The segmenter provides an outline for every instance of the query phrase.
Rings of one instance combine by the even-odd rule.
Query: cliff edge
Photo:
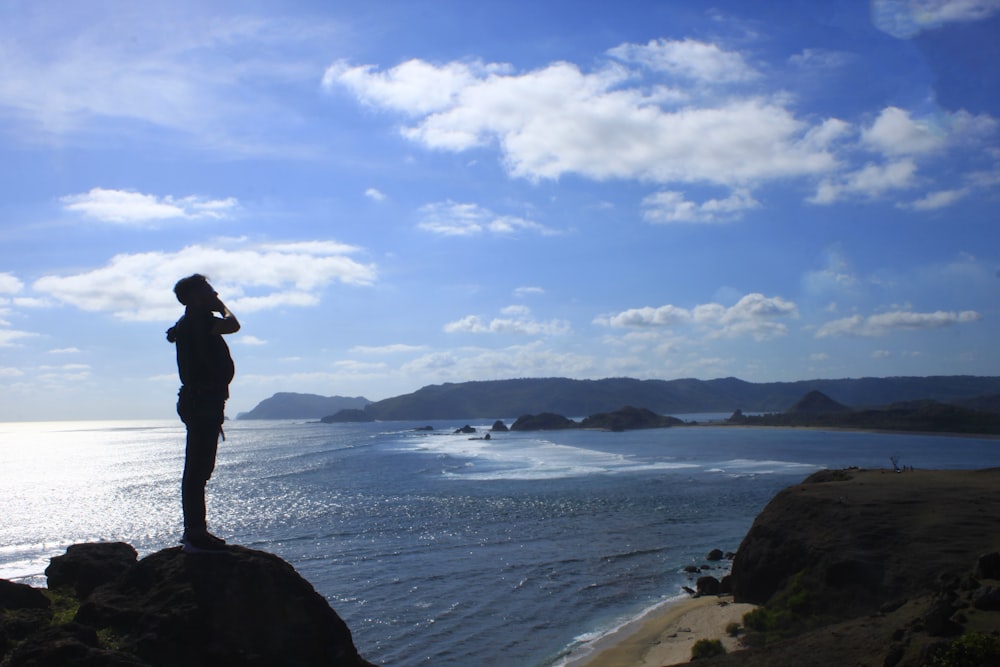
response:
[[[137,561],[134,549],[125,543],[74,544],[65,555],[53,559],[46,573],[50,584],[48,591],[0,580],[0,661],[6,667],[32,666],[231,667],[297,666],[374,667],[359,655],[346,624],[312,586],[298,575],[290,564],[271,554],[232,545],[220,553],[186,554],[179,547],[164,550]]]
[[[740,546],[733,561],[731,580],[735,600],[764,605],[745,617],[745,641],[751,648],[705,661],[706,665],[796,665],[805,666],[866,665],[892,667],[967,664],[946,658],[976,649],[984,659],[969,664],[999,664],[1000,656],[1000,533],[996,529],[1000,508],[1000,469],[969,471],[916,471],[903,468],[901,472],[857,469],[821,471],[777,494],[758,516]]]

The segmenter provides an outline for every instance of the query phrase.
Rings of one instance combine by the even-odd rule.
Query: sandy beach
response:
[[[677,602],[669,605],[634,624],[627,625],[617,632],[598,640],[593,652],[579,661],[570,663],[570,667],[659,667],[690,662],[692,645],[699,639],[719,639],[728,651],[738,650],[738,639],[727,635],[726,626],[733,621],[742,625],[742,616],[756,605],[732,602],[732,597],[705,596]]]

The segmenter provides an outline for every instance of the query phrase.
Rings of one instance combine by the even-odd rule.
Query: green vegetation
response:
[[[721,641],[717,639],[700,639],[692,646],[692,660],[705,659],[726,654],[726,650]]]
[[[55,590],[51,589],[46,589],[42,592],[51,601],[51,609],[53,613],[52,621],[52,625],[61,625],[72,622],[80,606],[80,602],[77,597],[67,590],[59,589]]]
[[[978,667],[982,665],[995,665],[1000,664],[1000,637],[994,635],[974,632],[966,634],[950,643],[944,651],[940,652],[932,658],[929,664],[932,667]]]
[[[823,616],[814,613],[813,597],[803,572],[799,572],[791,578],[788,584],[763,606],[756,608],[743,616],[744,625],[748,632],[745,641],[748,645],[760,646],[800,634],[805,631],[820,626],[827,621]]]

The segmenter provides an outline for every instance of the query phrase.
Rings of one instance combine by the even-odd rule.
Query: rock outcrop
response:
[[[531,414],[523,415],[517,418],[510,428],[511,431],[559,430],[578,428],[579,423],[560,415],[553,413],[542,413],[540,414]]]
[[[599,429],[617,432],[632,430],[656,428],[664,428],[683,424],[683,421],[677,418],[658,414],[646,408],[637,408],[630,406],[626,406],[612,412],[604,413],[599,413],[589,416],[582,421],[581,428]]]
[[[373,667],[359,655],[347,626],[322,596],[287,563],[273,554],[232,546],[219,553],[186,554],[179,547],[161,551],[128,565],[124,546],[98,545],[76,545],[63,557],[53,560],[49,594],[8,582],[0,587],[0,608],[9,609],[13,598],[20,606],[35,610],[33,624],[11,624],[9,620],[23,615],[5,613],[1,635],[8,639],[0,653],[5,666],[56,665],[67,667],[126,665],[137,667],[243,667],[288,666]],[[86,591],[72,620],[58,619],[51,608],[42,608],[40,600]],[[100,553],[117,552],[116,565],[102,569],[95,565]]]
[[[995,518],[1000,514],[1000,470],[904,471],[847,469],[821,471],[777,494],[758,516],[737,551],[730,580],[736,601],[764,605],[745,619],[753,648],[706,661],[705,665],[751,667],[792,664],[819,667],[866,664],[905,667],[939,664],[1000,664],[1000,557]],[[988,646],[981,662],[949,662],[942,657],[966,649],[962,642]]]

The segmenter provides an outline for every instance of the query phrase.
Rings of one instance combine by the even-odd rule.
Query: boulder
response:
[[[977,567],[977,575],[982,578],[993,579],[1000,579],[1000,553],[995,552],[982,555],[978,560]]]
[[[166,549],[144,558],[115,581],[94,590],[81,606],[75,620],[93,628],[111,628],[119,639],[118,647],[155,667],[188,667],[198,665],[239,665],[243,667],[327,665],[333,667],[371,667],[369,663],[359,656],[347,626],[322,596],[287,563],[273,554],[232,546],[221,552],[188,555],[179,548]]]
[[[711,595],[720,595],[720,584],[719,580],[712,576],[702,576],[697,579],[696,584],[697,596]]]
[[[153,663],[148,663],[126,653],[101,648],[96,629],[77,623],[68,623],[59,625],[48,626],[29,636],[16,646],[4,664],[10,667],[153,667]]]
[[[455,430],[453,434],[472,434],[477,432],[476,428],[473,427],[467,424],[460,428]]]
[[[973,592],[972,597],[973,607],[980,610],[987,611],[1000,611],[1000,590],[992,586],[983,586]]]
[[[494,422],[494,423],[491,429],[492,432],[508,432],[509,430],[508,428],[502,420],[498,420]]]
[[[710,551],[706,558],[710,561],[721,561],[724,557],[724,552],[717,548]]]
[[[49,598],[41,591],[24,584],[0,580],[0,662],[4,662],[10,643],[20,641],[48,627],[51,623],[53,615]]]
[[[98,586],[113,580],[135,565],[137,560],[137,553],[131,545],[121,542],[72,544],[63,555],[52,558],[45,572],[50,589],[72,588],[78,598],[83,599]]]
[[[42,591],[27,585],[0,579],[0,610],[40,609],[45,610],[49,609],[51,603]]]

